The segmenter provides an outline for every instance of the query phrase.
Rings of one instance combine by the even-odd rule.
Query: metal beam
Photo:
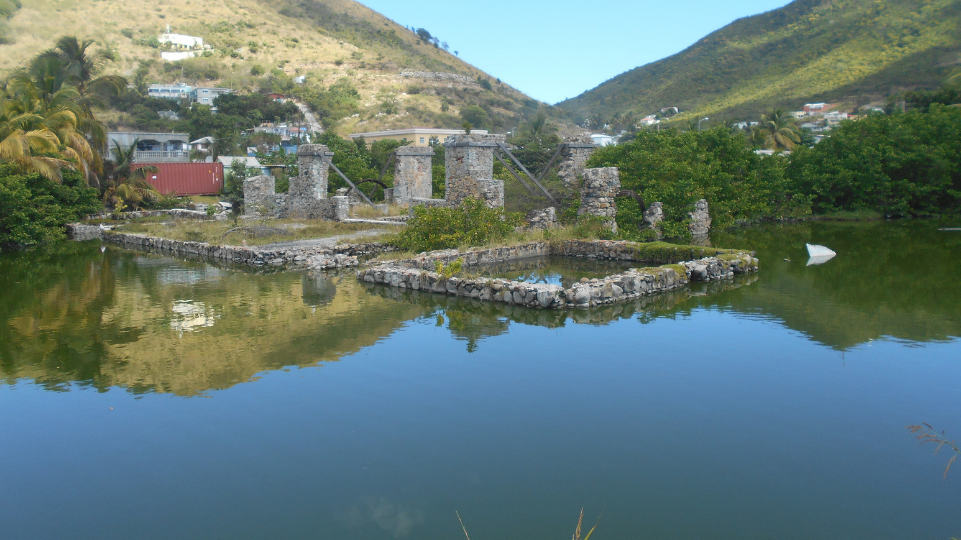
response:
[[[510,166],[503,158],[495,152],[494,155],[505,167],[529,192],[529,193],[534,194],[533,188],[522,179]]]
[[[547,174],[549,172],[555,161],[560,154],[562,150],[566,145],[562,142],[558,147],[554,154],[550,160],[542,171],[537,180],[542,180]]]
[[[396,158],[396,150],[389,153],[388,159],[385,162],[385,164],[380,173],[378,180],[382,181],[385,174],[391,163],[393,163]]]
[[[536,185],[557,207],[559,203],[527,169],[509,150],[504,143],[499,142],[498,145],[502,151],[504,151],[511,159]]]
[[[367,197],[365,193],[360,190],[351,180],[334,165],[332,161],[326,154],[323,158],[336,173],[351,186],[354,190],[358,192],[363,199],[372,207],[374,206],[371,200]]]

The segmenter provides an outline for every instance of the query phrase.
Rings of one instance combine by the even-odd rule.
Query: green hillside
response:
[[[106,73],[121,74],[143,89],[147,84],[182,82],[196,86],[225,86],[240,91],[261,91],[321,95],[331,87],[356,89],[357,93],[345,92],[352,103],[332,109],[345,112],[343,117],[328,119],[338,134],[417,126],[458,127],[463,123],[461,112],[469,107],[484,126],[493,129],[507,129],[541,105],[492,76],[460,60],[455,52],[456,42],[447,47],[446,36],[432,37],[428,31],[415,32],[351,0],[99,0],[0,0],[4,36],[0,41],[0,76],[54,45],[59,36],[69,35],[96,40],[106,60]],[[162,47],[156,38],[169,26],[173,32],[201,37],[211,48],[200,57],[176,62],[161,61]],[[135,127],[133,118],[123,110],[102,116],[113,127]],[[402,76],[410,71],[452,74],[461,78],[448,79]],[[306,75],[306,85],[296,87],[292,78]]]
[[[628,71],[577,97],[558,104],[577,119],[599,114],[604,118],[628,112],[645,115],[659,112],[661,108],[676,106],[683,112],[681,121],[706,115],[716,119],[754,118],[763,110],[775,106],[796,109],[806,102],[821,101],[867,104],[902,90],[935,88],[961,64],[961,0],[797,0],[783,8],[737,21],[713,33],[677,55]]]

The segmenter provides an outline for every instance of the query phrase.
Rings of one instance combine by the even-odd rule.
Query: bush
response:
[[[803,149],[792,154],[789,174],[795,179],[801,192],[812,194],[815,210],[822,212],[841,210],[877,210],[888,215],[907,215],[922,216],[957,211],[961,206],[961,154],[957,151],[961,144],[961,109],[932,104],[928,113],[913,111],[906,114],[874,115],[856,122],[844,122],[827,138],[812,149]]]
[[[433,208],[417,207],[405,230],[398,237],[397,245],[403,249],[414,252],[420,252],[454,248],[463,245],[475,246],[502,239],[508,235],[524,221],[520,214],[506,213],[502,210],[489,208],[484,201],[468,197],[460,207],[452,208],[441,207]]]
[[[73,171],[64,171],[62,184],[58,184],[36,174],[19,175],[11,165],[0,165],[0,246],[7,248],[49,242],[64,238],[64,224],[77,220],[88,214],[102,210],[97,190],[86,186],[80,175]]]

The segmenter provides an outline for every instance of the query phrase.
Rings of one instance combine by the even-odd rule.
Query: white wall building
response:
[[[174,46],[187,49],[204,49],[204,44],[203,39],[200,37],[169,33],[165,33],[160,35],[158,39],[162,45],[168,43]]]
[[[182,83],[176,84],[153,84],[148,86],[148,97],[175,100],[188,99],[191,91],[192,87]]]

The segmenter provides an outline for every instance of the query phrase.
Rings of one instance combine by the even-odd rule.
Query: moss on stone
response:
[[[660,268],[667,269],[671,269],[675,271],[680,278],[684,279],[688,279],[686,270],[685,266],[678,264],[668,264],[663,266]]]

